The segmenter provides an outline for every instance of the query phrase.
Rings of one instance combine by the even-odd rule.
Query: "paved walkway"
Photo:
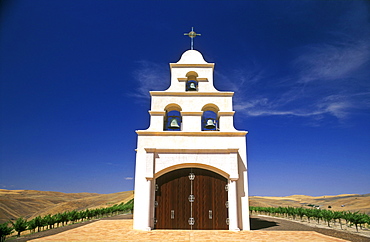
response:
[[[32,242],[41,241],[173,241],[171,242],[180,241],[223,241],[257,241],[255,242],[264,241],[282,242],[287,241],[291,242],[293,241],[306,242],[320,241],[324,242],[347,241],[344,240],[324,235],[311,231],[244,231],[236,232],[224,230],[195,230],[191,231],[187,230],[163,230],[143,231],[133,230],[132,227],[133,219],[128,219],[126,220],[102,220],[73,229],[54,235],[32,240]]]

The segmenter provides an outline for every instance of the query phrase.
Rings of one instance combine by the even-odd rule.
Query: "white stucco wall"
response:
[[[197,167],[210,170],[220,174],[228,179],[230,187],[228,198],[231,208],[229,208],[230,230],[249,229],[249,215],[248,192],[246,136],[246,131],[238,131],[234,128],[233,121],[232,92],[218,92],[213,85],[213,72],[214,64],[206,62],[200,52],[193,50],[188,50],[182,56],[178,62],[170,64],[171,70],[171,86],[165,91],[150,92],[151,96],[150,127],[146,130],[137,131],[138,136],[136,160],[135,183],[135,194],[134,229],[149,230],[154,227],[154,190],[156,178],[172,170],[184,167]],[[176,108],[181,114],[182,118],[181,131],[163,131],[164,121],[168,105]],[[206,105],[218,114],[219,124],[219,131],[201,131],[201,118]],[[185,91],[185,84],[189,73],[197,77],[198,85],[198,91]]]
[[[217,106],[220,111],[232,111],[232,92],[222,93],[218,92],[214,93],[199,94],[199,92],[193,92],[173,93],[157,92],[151,91],[152,98],[151,109],[153,111],[164,111],[167,105],[173,103],[177,104],[181,107],[182,111],[186,111],[190,112],[201,111],[204,106],[208,104],[213,104]]]

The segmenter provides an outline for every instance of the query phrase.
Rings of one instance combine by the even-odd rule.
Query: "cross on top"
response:
[[[201,34],[197,34],[194,30],[193,26],[192,29],[189,33],[184,33],[184,35],[186,35],[190,37],[191,39],[191,50],[193,50],[194,39],[193,41],[193,39],[197,36],[201,36]]]

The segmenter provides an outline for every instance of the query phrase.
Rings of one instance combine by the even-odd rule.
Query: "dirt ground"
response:
[[[175,236],[176,240],[183,241],[214,241],[215,239],[225,241],[230,239],[233,241],[242,241],[249,238],[252,241],[289,241],[288,235],[294,241],[298,241],[305,237],[307,241],[348,241],[361,242],[370,241],[370,238],[348,232],[331,229],[312,227],[299,223],[276,218],[259,216],[251,216],[251,226],[252,234],[247,231],[238,232],[224,231],[194,231],[190,234],[189,231],[161,230],[154,230],[150,232],[140,232],[132,230],[127,233],[127,238],[121,239],[116,236],[116,241],[136,241],[135,236],[140,236],[140,241],[167,241],[171,236]],[[97,227],[112,226],[117,227],[118,223],[122,223],[122,226],[132,226],[132,215],[120,215],[114,217],[91,221],[86,222],[49,230],[17,238],[11,238],[6,241],[15,241],[20,242],[32,240],[39,241],[65,241],[82,240],[77,238],[82,236],[84,241],[93,241],[95,240],[104,241],[104,236],[107,240],[111,240],[110,236],[114,238],[114,234],[104,234],[103,228],[101,232],[97,231]],[[97,237],[91,233],[100,235]],[[131,230],[129,227],[125,230]],[[91,231],[83,237],[88,231]],[[326,237],[330,236],[335,238]]]

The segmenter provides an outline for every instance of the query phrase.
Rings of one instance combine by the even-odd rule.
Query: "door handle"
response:
[[[209,210],[209,219],[210,219],[214,218],[212,217],[213,215],[212,214],[212,210]]]
[[[171,219],[174,219],[175,214],[173,209],[172,211],[171,209]]]

